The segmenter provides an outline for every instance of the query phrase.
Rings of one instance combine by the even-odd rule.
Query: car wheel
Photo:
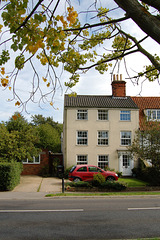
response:
[[[74,182],[80,182],[82,180],[80,178],[76,177],[74,180]]]
[[[116,179],[112,176],[110,176],[105,180],[110,181],[114,181]]]

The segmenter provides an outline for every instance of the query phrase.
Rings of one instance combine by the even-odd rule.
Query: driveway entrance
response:
[[[54,178],[52,177],[48,178],[44,178],[39,176],[30,176],[26,175],[28,176],[21,176],[20,183],[18,186],[16,186],[12,192],[39,192],[50,193],[48,192],[55,193],[62,192],[62,180],[58,178]]]

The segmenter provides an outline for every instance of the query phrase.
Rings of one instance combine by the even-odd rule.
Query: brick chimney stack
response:
[[[119,79],[119,75],[115,75],[114,73],[113,77],[113,81],[111,85],[112,85],[112,96],[115,97],[126,97],[126,85],[125,87],[126,82],[122,80],[122,74],[120,74],[120,81]]]

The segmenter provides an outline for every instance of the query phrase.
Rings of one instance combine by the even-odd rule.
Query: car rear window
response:
[[[78,169],[77,172],[87,172],[87,167],[82,167]]]
[[[74,170],[75,170],[76,166],[73,166],[70,171],[71,174]]]

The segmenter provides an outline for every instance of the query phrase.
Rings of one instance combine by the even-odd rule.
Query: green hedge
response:
[[[142,169],[140,168],[136,168],[132,169],[133,174],[135,174],[137,178],[143,181],[145,181],[149,183],[149,185],[154,186],[160,186],[160,170],[154,167],[146,167]]]
[[[94,181],[88,182],[81,181],[79,182],[69,182],[65,185],[68,186],[78,188],[82,188],[91,189],[95,187],[100,190],[106,190],[104,191],[110,190],[121,191],[126,189],[126,186],[123,184],[118,182],[112,181],[114,182],[107,181],[98,184],[98,183]]]
[[[10,191],[12,190],[19,184],[20,180],[20,175],[22,171],[22,163],[16,162],[11,162],[9,163],[5,162],[1,162],[0,165],[0,191]]]

